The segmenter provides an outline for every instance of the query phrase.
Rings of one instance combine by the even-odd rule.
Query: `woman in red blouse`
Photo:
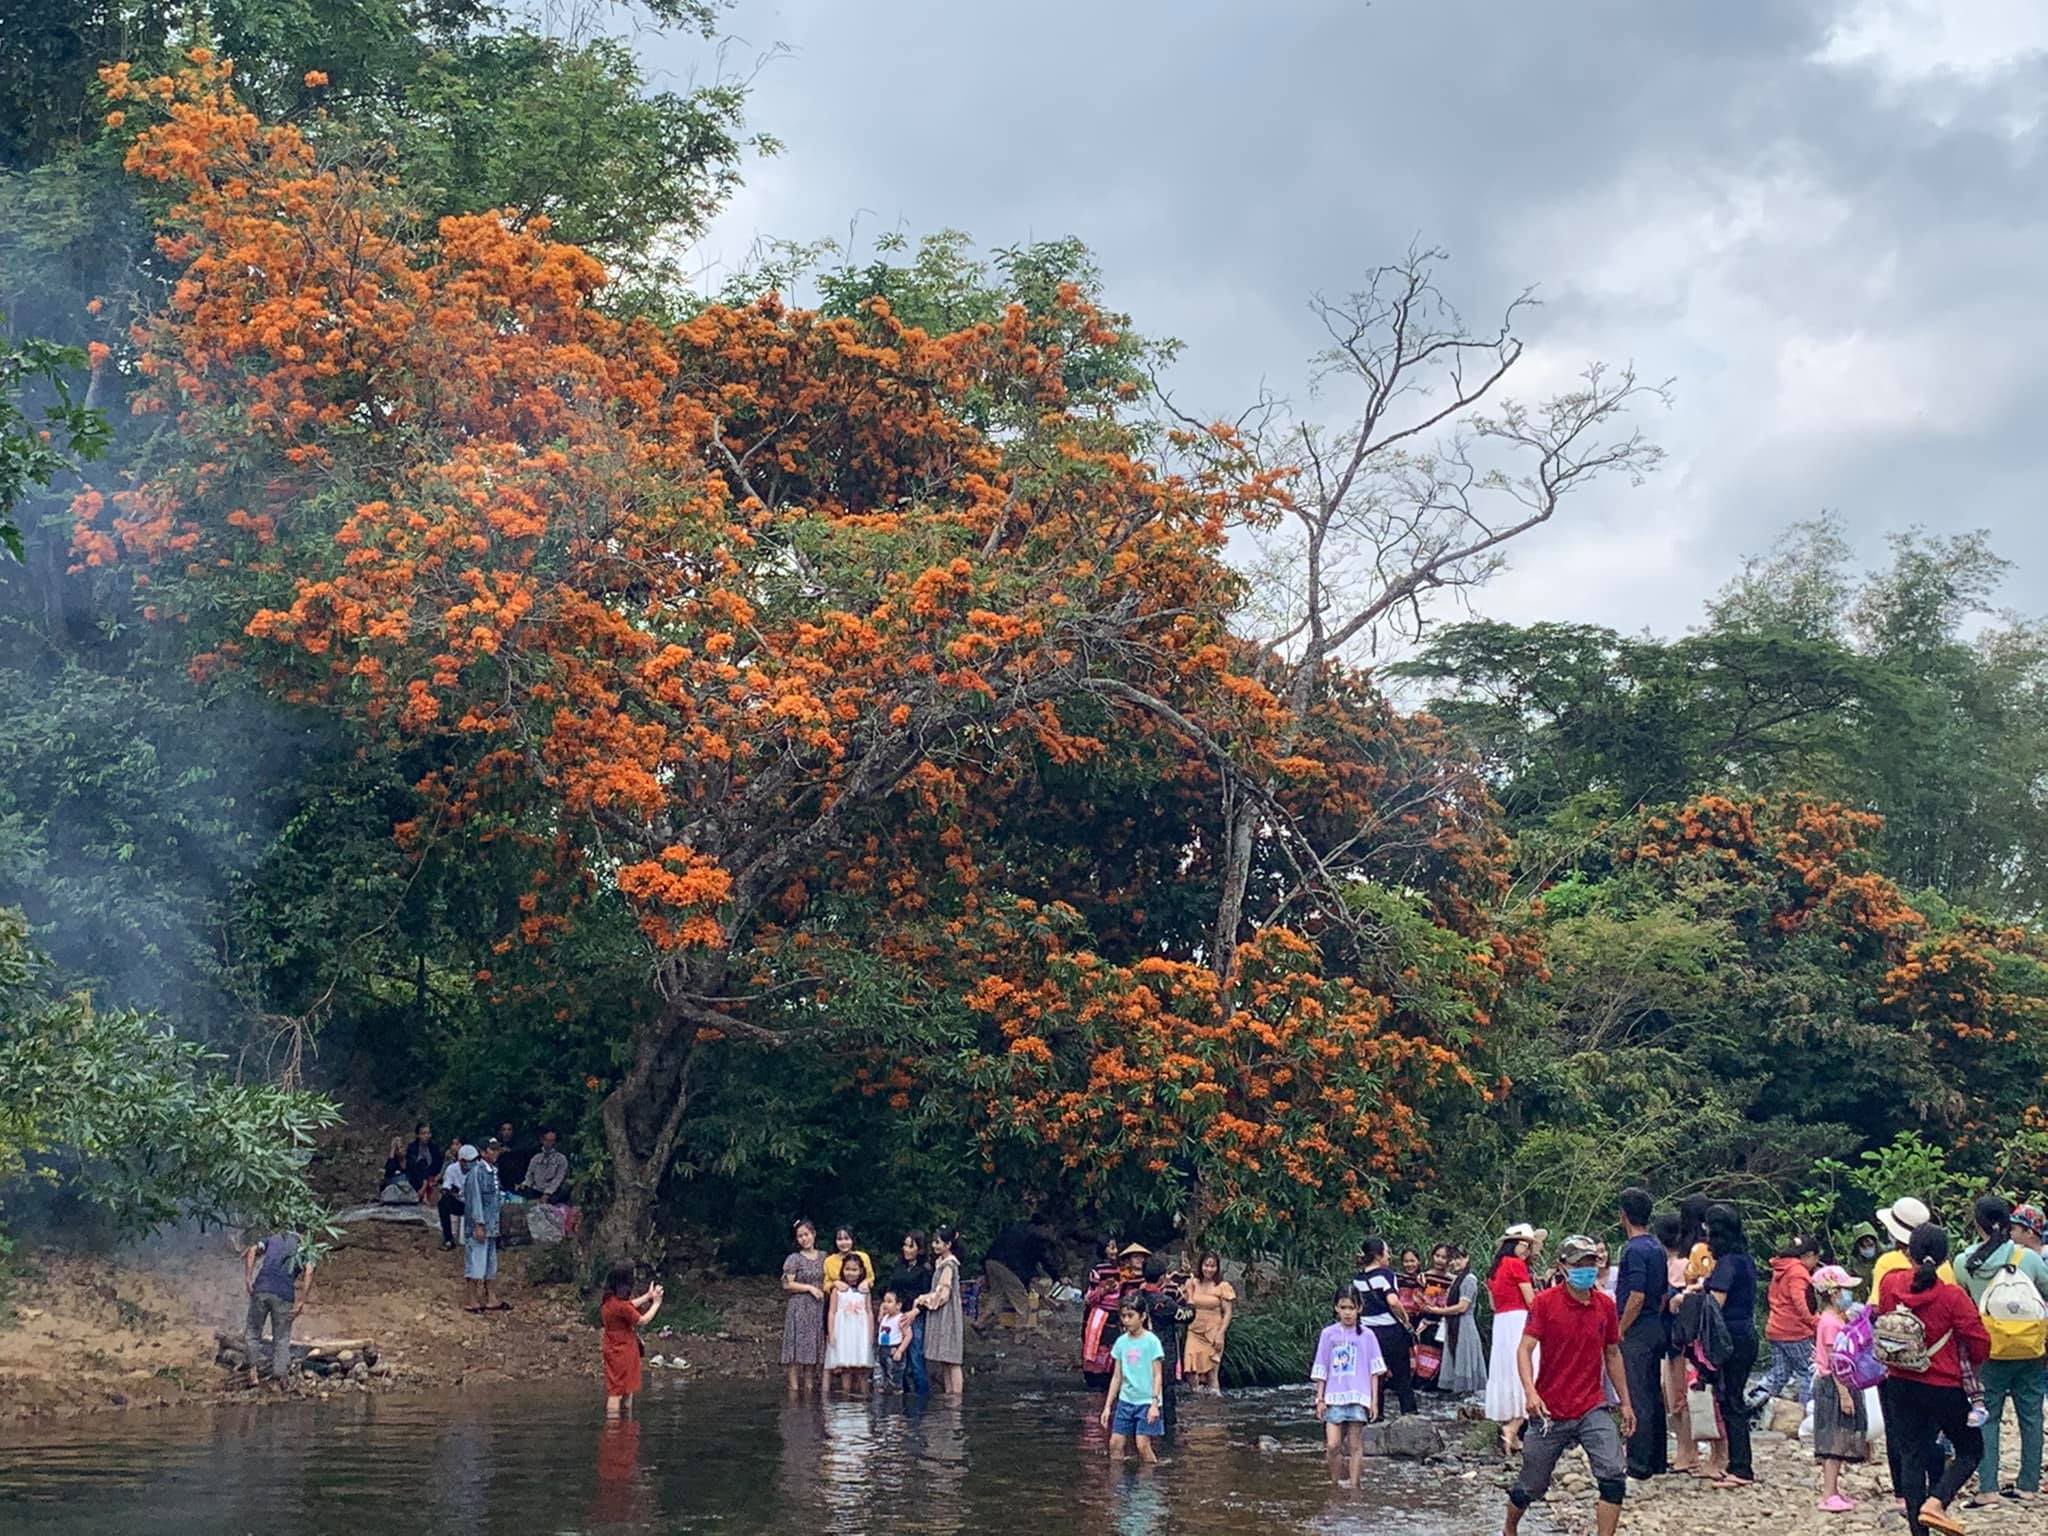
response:
[[[654,1285],[637,1297],[631,1295],[634,1271],[630,1264],[618,1264],[610,1270],[600,1311],[603,1372],[608,1416],[618,1417],[642,1389],[641,1347],[638,1332],[659,1311],[664,1293],[661,1285]]]
[[[1487,1282],[1494,1313],[1490,1365],[1485,1396],[1486,1418],[1502,1425],[1503,1445],[1508,1454],[1517,1453],[1526,1418],[1517,1355],[1535,1289],[1526,1259],[1538,1236],[1535,1228],[1520,1222],[1503,1233]]]

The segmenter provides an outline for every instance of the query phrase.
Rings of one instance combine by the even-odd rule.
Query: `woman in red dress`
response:
[[[607,1416],[618,1417],[642,1389],[641,1343],[637,1331],[655,1316],[663,1302],[663,1288],[655,1283],[639,1296],[632,1296],[633,1266],[623,1263],[611,1268],[600,1310],[603,1370]]]

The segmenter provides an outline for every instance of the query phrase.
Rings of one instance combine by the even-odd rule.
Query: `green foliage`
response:
[[[46,965],[26,944],[26,923],[17,911],[0,910],[0,1185],[28,1178],[55,1179],[50,1158],[76,1163],[76,1182],[127,1226],[147,1230],[175,1220],[317,1229],[325,1215],[303,1179],[301,1154],[317,1131],[338,1121],[338,1108],[324,1099],[236,1081],[223,1071],[220,1058],[128,1011],[97,1011],[84,995],[51,996]]]
[[[22,533],[9,516],[32,488],[49,486],[58,476],[103,453],[110,436],[105,417],[72,395],[71,374],[86,367],[84,351],[32,338],[15,340],[0,332],[0,544],[17,562],[25,558]],[[39,408],[27,399],[37,385],[48,395]]]
[[[1336,1286],[1305,1276],[1297,1276],[1275,1294],[1244,1303],[1234,1310],[1222,1367],[1222,1382],[1228,1388],[1267,1387],[1299,1383],[1306,1378],[1321,1330],[1333,1320],[1332,1299]]]
[[[1625,637],[1594,625],[1478,622],[1446,627],[1394,674],[1422,682],[1434,696],[1430,706],[1475,746],[1517,830],[1539,829],[1564,814],[1616,817],[1708,789],[1812,792],[1876,810],[1885,817],[1881,863],[1906,890],[1936,889],[1952,902],[2001,917],[2038,918],[2048,898],[2048,632],[2040,622],[1999,612],[1995,593],[2010,568],[1978,533],[1938,539],[1915,532],[1893,538],[1890,565],[1858,576],[1836,520],[1796,524],[1709,607],[1706,627],[1675,641]]]

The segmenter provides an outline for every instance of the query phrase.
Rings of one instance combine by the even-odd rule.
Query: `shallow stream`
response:
[[[1089,1402],[1079,1391],[1006,1393],[996,1385],[956,1406],[940,1400],[787,1404],[765,1384],[706,1383],[654,1371],[638,1420],[605,1424],[598,1399],[557,1382],[458,1392],[442,1399],[361,1396],[199,1413],[105,1415],[32,1430],[13,1425],[0,1440],[0,1530],[47,1536],[261,1533],[265,1536],[639,1536],[643,1533],[836,1531],[1024,1536],[1037,1532],[1100,1531],[1140,1536],[1241,1532],[1470,1536],[1498,1528],[1499,1496],[1492,1469],[1370,1460],[1358,1495],[1328,1487],[1306,1388],[1184,1403],[1178,1439],[1155,1471],[1111,1471]]]

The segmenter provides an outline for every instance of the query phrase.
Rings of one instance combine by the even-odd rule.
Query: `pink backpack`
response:
[[[1858,1305],[1851,1310],[1841,1331],[1836,1335],[1831,1352],[1832,1373],[1858,1392],[1877,1386],[1885,1380],[1887,1372],[1876,1356],[1874,1312],[1868,1305]]]

